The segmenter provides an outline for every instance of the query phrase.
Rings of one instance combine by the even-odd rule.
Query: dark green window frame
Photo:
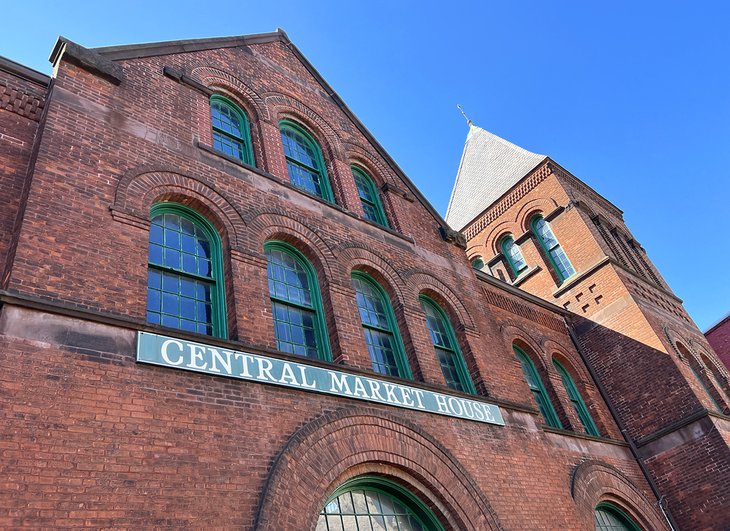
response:
[[[583,426],[585,432],[590,435],[598,437],[600,433],[580,393],[577,388],[573,379],[565,367],[557,360],[553,359],[553,364],[560,376],[569,398]]]
[[[185,296],[183,283],[194,285],[196,294],[199,286],[209,286],[210,300],[210,335],[221,338],[227,338],[227,325],[221,241],[217,231],[207,219],[192,209],[175,203],[159,203],[152,206],[150,216],[153,223],[150,227],[148,269],[148,293],[147,300],[148,322],[182,330],[188,330],[182,326],[183,319],[200,323],[204,322],[197,319],[184,319],[183,299],[188,300],[187,304],[206,304],[207,299],[200,299],[197,295]],[[209,245],[209,257],[183,252],[182,231],[178,236],[180,240],[179,246],[167,246],[164,241],[162,246],[152,243],[152,233],[157,225],[153,220],[166,214],[172,214],[188,221],[203,233]],[[178,326],[164,325],[164,315],[175,316],[164,311],[164,293],[178,298]],[[210,260],[210,274],[206,275],[185,271],[185,254],[194,262],[202,258]],[[176,267],[168,265],[165,249],[178,250],[180,256],[177,262],[183,266]],[[176,291],[164,291],[164,280],[172,281],[175,277],[178,287]],[[159,261],[153,256],[152,246],[161,248]],[[159,292],[160,302],[159,307],[153,300],[153,292]],[[150,314],[155,315],[159,314],[159,319],[150,318]],[[160,281],[159,288],[156,283],[158,276]],[[166,238],[164,229],[162,229],[163,238]]]
[[[721,407],[712,395],[707,385],[700,376],[698,372],[694,368],[690,363],[689,367],[694,376],[703,389],[710,400],[718,412],[723,413],[723,409]]]
[[[274,320],[275,334],[277,341],[277,348],[283,352],[310,357],[305,354],[296,353],[293,348],[297,345],[306,346],[306,344],[295,344],[291,338],[279,338],[279,322],[283,325],[290,326],[299,324],[283,319],[277,319],[277,310],[280,309],[288,314],[288,309],[292,307],[295,311],[310,313],[312,316],[315,345],[317,359],[331,361],[332,357],[329,340],[324,318],[324,311],[318,279],[315,270],[307,258],[296,248],[284,242],[273,240],[264,243],[264,250],[267,260],[267,274],[269,286],[269,296],[272,303],[272,316]],[[310,303],[309,305],[280,296],[273,292],[272,287],[272,269],[268,253],[278,251],[292,258],[301,268],[305,273],[309,290]]]
[[[363,209],[365,218],[384,227],[389,227],[386,215],[377,189],[371,177],[363,170],[356,166],[351,166],[351,170],[354,178]]]
[[[477,256],[477,257],[472,258],[471,263],[472,268],[482,271],[485,267],[485,263],[483,259],[481,257]]]
[[[357,297],[363,296],[357,290],[357,281],[364,283],[372,288],[380,298],[385,316],[387,327],[376,325],[366,321],[363,317],[363,312],[369,309],[361,307],[359,301],[356,302],[360,316],[366,343],[374,372],[407,379],[413,378],[410,366],[408,362],[397,322],[389,297],[380,284],[369,275],[360,271],[353,271],[351,276]],[[383,371],[379,367],[388,365],[374,358],[373,351],[374,346],[369,343],[370,332],[377,337],[382,334],[391,336],[391,349],[393,353],[396,375],[389,371]]]
[[[627,512],[611,503],[605,502],[601,502],[596,507],[594,511],[594,518],[596,531],[642,531],[639,526]]]
[[[213,147],[219,151],[238,159],[251,166],[255,166],[255,162],[250,135],[250,126],[247,114],[233,102],[224,96],[213,94],[210,99],[212,133],[213,139]],[[225,126],[225,122],[216,116],[216,109],[222,114],[226,111],[231,114],[223,117],[230,120],[231,117],[238,118],[240,125],[240,135]],[[235,145],[237,149],[231,149]]]
[[[419,301],[426,316],[426,324],[443,374],[448,387],[461,392],[472,394],[477,394],[449,318],[440,305],[426,295],[419,295]],[[441,321],[441,331],[433,329],[427,307],[433,311],[431,316]],[[456,374],[451,376],[452,369]]]
[[[509,235],[502,239],[501,245],[500,245],[502,253],[506,260],[510,268],[514,278],[518,277],[520,273],[527,269],[528,267],[520,248],[514,241],[513,236]],[[515,254],[518,255],[519,262],[515,259]]]
[[[288,120],[281,120],[279,124],[290,183],[297,188],[315,196],[317,196],[329,202],[334,203],[334,198],[326,169],[324,158],[320,146],[309,132],[300,125],[295,122]],[[311,159],[312,165],[298,159],[287,153],[285,135],[286,137],[286,131],[301,136],[312,153]],[[320,191],[296,183],[301,180],[292,173],[292,169],[302,172],[311,176],[316,176]]]
[[[531,227],[540,246],[550,262],[560,282],[562,282],[576,274],[576,271],[556,237],[549,224],[541,214],[533,218],[531,222]],[[542,221],[549,234],[554,244],[548,245],[543,235],[537,225]]]
[[[445,531],[444,527],[425,503],[408,490],[399,484],[379,476],[361,476],[348,481],[339,487],[328,499],[319,516],[316,531],[347,530],[368,531],[375,529],[387,529],[387,531],[418,529],[410,523],[414,521],[425,531]],[[377,516],[386,512],[398,512],[402,517],[399,522],[395,516],[386,523]],[[391,503],[382,503],[383,498],[401,505],[398,511],[385,511],[383,507],[396,507]],[[333,521],[333,526],[328,526],[327,519],[328,515]],[[358,505],[355,497],[365,497]],[[407,526],[401,527],[400,522],[409,521]],[[361,507],[358,511],[356,504]],[[395,520],[395,527],[391,524]]]
[[[551,427],[563,429],[563,427],[558,417],[547,392],[534,364],[527,354],[519,346],[513,345],[513,350],[520,363],[527,383],[532,393],[534,399],[543,417],[546,424]]]

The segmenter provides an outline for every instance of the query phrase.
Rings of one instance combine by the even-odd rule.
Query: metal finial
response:
[[[468,125],[470,126],[472,125],[472,121],[470,120],[460,104],[457,104],[457,108],[459,109],[461,113],[467,121]]]

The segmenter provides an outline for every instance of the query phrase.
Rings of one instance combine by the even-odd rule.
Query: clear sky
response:
[[[49,74],[48,56],[59,33],[86,47],[267,32],[281,26],[435,206],[444,215],[467,132],[467,125],[455,105],[460,102],[474,123],[531,151],[548,155],[622,209],[629,227],[703,331],[730,311],[730,240],[728,226],[730,178],[730,6],[727,2],[645,1],[582,2],[546,1],[405,2],[391,1],[350,2],[282,1],[154,1],[68,2],[9,2],[3,7],[0,54]]]

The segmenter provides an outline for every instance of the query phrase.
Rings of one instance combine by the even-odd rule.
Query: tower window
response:
[[[514,241],[513,236],[507,236],[502,241],[501,248],[504,256],[510,268],[512,273],[515,278],[519,276],[521,272],[527,269],[527,264],[518,245]]]
[[[576,272],[554,234],[547,221],[541,216],[537,216],[533,220],[531,225],[540,245],[550,261],[561,282],[572,276]]]

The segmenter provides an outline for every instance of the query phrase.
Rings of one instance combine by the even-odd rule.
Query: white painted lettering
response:
[[[231,358],[232,352],[223,350],[223,355],[216,349],[212,348],[208,348],[211,354],[211,363],[210,370],[220,373],[222,371],[217,367],[219,362],[225,370],[226,374],[231,374],[232,372]],[[225,358],[222,356],[225,355]]]
[[[161,346],[161,355],[164,361],[169,364],[175,366],[181,365],[183,362],[183,350],[184,346],[182,342],[171,339],[168,339],[163,342]],[[168,349],[171,344],[174,344],[180,351],[178,355],[177,361],[173,361],[169,356]]]
[[[242,369],[240,375],[242,377],[249,378],[253,377],[252,376],[249,371],[249,364],[254,360],[253,356],[237,352],[236,351],[233,355],[235,359],[240,359],[242,364]]]
[[[382,401],[386,401],[380,393],[380,383],[372,379],[368,379],[367,381],[369,385],[370,389],[370,394],[373,398],[377,397],[378,400]]]
[[[463,407],[460,400],[454,397],[449,397],[448,401],[449,407],[450,408],[452,412],[459,416],[463,415]],[[458,411],[457,411],[455,406],[453,405],[455,404],[459,407]]]
[[[354,378],[355,382],[353,396],[360,396],[364,398],[370,398],[366,391],[364,384],[362,382],[361,378],[357,377]]]
[[[352,395],[346,375],[339,375],[331,371],[328,371],[331,376],[331,387],[330,391],[334,393],[343,393],[348,395]]]
[[[277,380],[271,373],[273,366],[270,360],[264,358],[258,357],[256,359],[258,367],[258,374],[256,378],[260,380],[276,382]]]
[[[401,403],[395,395],[395,391],[396,387],[394,385],[384,382],[383,381],[383,386],[385,389],[387,398],[385,399],[390,403],[396,404],[400,405]]]
[[[423,403],[423,400],[424,392],[420,390],[415,389],[411,389],[414,394],[417,402],[417,407],[420,409],[425,409],[425,407]]]
[[[403,399],[403,404],[407,406],[411,407],[415,406],[411,396],[411,390],[405,387],[400,387],[402,393]]]
[[[468,418],[473,419],[474,417],[474,405],[475,405],[472,401],[466,400],[462,400],[462,404],[464,409],[464,415]]]
[[[446,400],[446,396],[435,393],[434,392],[434,397],[436,400],[438,408],[438,412],[441,413],[448,413],[450,412],[447,405]]]
[[[189,362],[186,366],[190,368],[204,370],[206,369],[208,364],[203,360],[203,356],[205,352],[205,347],[193,344],[188,344],[191,356]],[[202,365],[198,365],[198,361],[202,361],[204,363]]]
[[[316,383],[314,382],[308,382],[307,379],[305,370],[306,368],[305,366],[299,365],[298,368],[300,373],[301,385],[302,387],[311,388],[316,388]]]
[[[299,384],[289,363],[284,363],[282,369],[282,375],[278,382],[284,384],[290,384],[299,386]]]

